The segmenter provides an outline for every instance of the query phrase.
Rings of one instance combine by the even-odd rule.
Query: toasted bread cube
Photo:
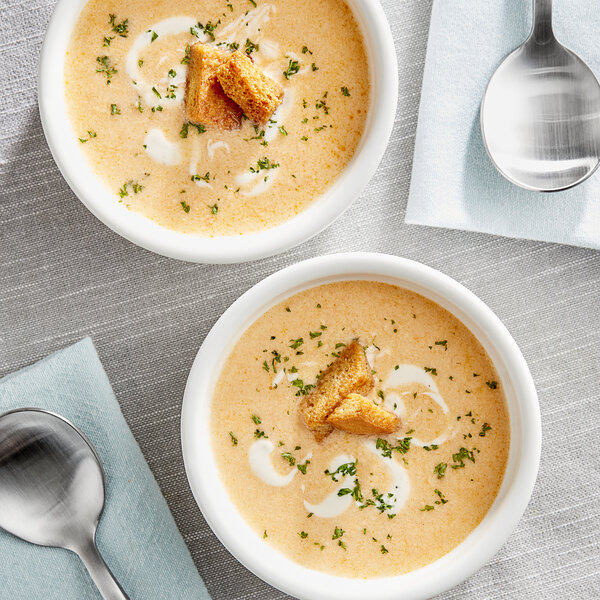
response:
[[[263,73],[245,54],[235,50],[218,70],[217,77],[225,93],[240,106],[246,116],[253,122],[260,125],[266,125],[273,114],[282,101],[284,93],[281,87],[274,81]]]
[[[354,434],[370,435],[381,434],[390,434],[397,430],[400,425],[400,419],[394,414],[382,408],[369,399],[359,394],[353,393],[344,398],[327,418],[327,422],[335,428]]]
[[[329,415],[344,398],[352,393],[367,394],[373,388],[374,382],[370,366],[366,358],[364,349],[358,342],[354,341],[343,349],[339,356],[323,373],[317,385],[305,399],[301,408],[305,424],[314,434],[317,441],[321,441],[333,430],[333,426],[326,421]]]
[[[217,77],[217,72],[220,66],[228,60],[230,54],[199,42],[191,46],[186,85],[185,110],[187,119],[192,123],[201,124],[224,130],[231,130],[241,127],[242,109],[230,98],[225,94]]]

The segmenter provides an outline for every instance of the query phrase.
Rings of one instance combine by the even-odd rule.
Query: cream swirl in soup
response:
[[[350,161],[360,141],[370,103],[369,66],[360,29],[344,0],[274,0],[266,2],[200,0],[192,4],[178,0],[90,0],[83,8],[70,41],[65,64],[65,92],[74,132],[94,172],[125,206],[170,229],[207,236],[237,235],[265,230],[293,218],[328,190]],[[188,122],[183,108],[190,46],[199,41],[229,52],[237,49],[251,57],[257,66],[284,89],[284,100],[265,126],[258,126],[245,119],[240,129],[225,131]]]
[[[212,443],[222,480],[239,511],[261,537],[290,558],[307,567],[336,575],[364,578],[402,574],[431,563],[459,545],[481,521],[493,503],[502,482],[510,446],[510,430],[503,387],[492,361],[474,335],[454,316],[435,303],[406,289],[370,281],[345,281],[316,287],[292,296],[264,313],[241,335],[224,364],[214,390],[211,413]],[[302,418],[302,401],[314,391],[321,375],[351,341],[358,340],[363,347],[376,384],[366,398],[400,417],[400,428],[391,435],[358,435],[335,429],[319,443]]]

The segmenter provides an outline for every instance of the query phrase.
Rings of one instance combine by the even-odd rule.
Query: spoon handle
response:
[[[539,44],[544,44],[552,40],[554,36],[552,28],[552,0],[533,0],[533,6],[534,12],[532,38]]]
[[[75,550],[84,564],[102,596],[106,600],[129,600],[129,598],[123,590],[113,575],[101,556],[96,546],[95,541],[92,539]]]

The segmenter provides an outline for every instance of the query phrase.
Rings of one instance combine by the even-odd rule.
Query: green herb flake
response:
[[[189,213],[191,208],[185,201],[181,201],[180,203],[184,212]]]
[[[443,505],[447,503],[448,501],[445,497],[443,493],[438,489],[434,489],[434,493],[439,497],[439,500],[436,500],[435,503],[437,505]]]
[[[126,38],[128,35],[128,19],[123,20],[121,23],[117,23],[117,17],[113,14],[109,14],[109,23],[112,27],[112,31],[116,33],[121,37]]]
[[[439,464],[435,466],[433,470],[434,474],[436,474],[438,479],[440,479],[444,477],[447,467],[447,463],[439,463]]]
[[[234,433],[230,431],[229,433],[230,439],[231,437],[232,446],[237,446],[238,444],[238,440]]]
[[[251,56],[252,53],[259,50],[259,44],[255,43],[254,43],[249,39],[247,38],[245,43],[245,47],[244,51],[247,56]]]
[[[113,76],[118,72],[116,68],[111,64],[109,57],[105,55],[96,57],[96,62],[99,64],[96,68],[96,73],[103,73],[106,77],[106,84],[109,85]]]
[[[288,80],[289,80],[291,76],[296,74],[299,72],[300,68],[300,63],[296,60],[289,59],[289,63],[287,68],[283,73],[284,77]]]
[[[397,440],[397,445],[395,446],[386,440],[382,438],[378,438],[376,444],[376,449],[380,450],[383,457],[386,458],[391,458],[394,451],[402,455],[406,454],[409,451],[411,444],[412,437],[406,437],[401,440]]]
[[[342,86],[344,87],[341,87],[341,91],[343,96],[347,97],[351,96],[350,95],[349,89],[345,86]]]
[[[487,432],[491,430],[493,428],[486,422],[484,422],[482,426],[482,428],[478,435],[481,437],[485,437]]]
[[[291,453],[287,452],[286,452],[281,455],[284,460],[288,462],[290,466],[294,466],[296,464],[296,460]]]

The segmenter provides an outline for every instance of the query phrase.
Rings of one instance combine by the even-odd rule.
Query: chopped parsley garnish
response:
[[[130,187],[134,194],[138,194],[143,190],[143,186],[137,182],[133,181],[128,181],[123,184],[119,191],[119,195],[121,199],[124,197],[129,195],[128,187]]]
[[[299,72],[300,68],[300,63],[296,60],[294,60],[290,59],[289,62],[288,67],[283,73],[283,74],[287,80],[289,80],[291,76],[296,74]]]
[[[152,88],[152,92],[160,99],[162,98],[161,94],[160,94],[156,88],[156,87],[153,86]]]
[[[419,510],[422,511],[429,511],[434,510],[435,507],[431,505],[425,505],[424,507]]]
[[[319,70],[319,67],[313,62],[311,65],[311,68],[314,73],[316,71]]]
[[[327,104],[327,101],[328,91],[324,92],[322,98],[316,101],[315,106],[317,110],[322,109],[326,115],[329,114],[329,108]]]
[[[88,136],[87,138],[79,138],[79,140],[81,143],[85,143],[91,139],[97,137],[97,133],[93,131],[88,130],[87,132]]]
[[[356,475],[356,469],[358,461],[353,462],[345,463],[338,466],[336,470],[332,472],[328,470],[324,471],[325,475],[330,476],[334,482],[338,482],[337,476],[345,476],[349,475],[352,476]]]
[[[401,440],[397,440],[398,444],[394,446],[389,442],[382,438],[378,438],[376,444],[376,449],[381,450],[382,457],[388,458],[392,458],[392,452],[396,451],[402,455],[406,454],[410,448],[411,444],[411,437],[406,437]]]
[[[342,96],[344,96],[349,97],[350,95],[349,89],[345,86],[341,87]]]
[[[301,337],[302,338],[293,339],[289,340],[292,342],[289,346],[290,348],[295,349],[299,348],[304,342],[303,338]]]
[[[387,548],[382,544],[380,547],[380,550],[382,554],[387,554],[389,552]]]
[[[443,493],[438,489],[434,489],[434,493],[439,497],[439,500],[436,500],[435,503],[437,505],[442,505],[447,503],[448,501],[445,497]]]
[[[345,531],[342,529],[336,526],[334,530],[334,532],[332,536],[332,540],[335,540],[340,538],[344,535]]]
[[[427,451],[433,451],[438,449],[439,447],[439,446],[435,444],[431,444],[430,446],[423,446],[423,449]]]
[[[215,215],[217,214],[219,209],[218,204],[215,203],[214,205],[209,205],[210,211],[211,209],[211,214]]]
[[[155,31],[151,30],[147,30],[147,33],[151,33],[151,43],[155,41],[159,36],[158,35]]]
[[[245,43],[245,47],[244,51],[247,56],[251,56],[252,53],[259,50],[259,44],[255,43],[254,43],[249,39],[247,38]]]
[[[230,439],[231,437],[232,446],[236,446],[238,445],[238,441],[236,436],[235,436],[233,432],[230,431],[229,433]]]
[[[307,46],[303,46],[302,50],[302,54],[307,54],[307,53],[312,55],[313,54],[312,51],[309,50]]]
[[[489,388],[494,390],[498,388],[498,382],[493,380],[491,381],[486,381],[486,384]]]
[[[355,501],[359,502],[363,502],[364,500],[359,481],[356,477],[354,481],[354,486],[352,489],[348,488],[341,488],[338,492],[338,496],[342,496],[350,494]]]
[[[220,20],[213,24],[210,20],[204,26],[202,23],[198,22],[196,26],[190,28],[190,33],[196,37],[200,38],[199,31],[204,33],[208,37],[210,41],[215,41],[215,37],[214,32],[220,23]]]
[[[191,48],[190,44],[186,44],[184,57],[180,60],[181,64],[188,64],[190,60],[190,56]]]
[[[287,129],[286,131],[285,126],[281,125],[283,126],[279,126],[279,130],[282,135],[287,136],[288,134]]]
[[[181,201],[180,203],[184,212],[189,213],[190,211],[190,207],[185,201]]]
[[[111,78],[118,72],[116,68],[112,65],[111,65],[109,57],[105,55],[101,57],[96,57],[96,61],[98,64],[96,71],[98,73],[103,73],[106,77],[106,83],[108,86],[111,82]]]
[[[175,99],[176,97],[176,91],[174,90],[178,89],[178,86],[174,84],[171,84],[167,87],[166,92],[166,98]]]
[[[173,78],[177,77],[176,76],[176,71],[172,69],[170,69],[168,73],[168,77]]]
[[[272,163],[269,158],[265,157],[258,160],[256,167],[250,167],[250,171],[253,173],[257,173],[263,170],[267,170],[279,168],[279,163]]]
[[[209,182],[210,178],[210,172],[207,172],[204,176],[197,174],[192,175],[190,180],[194,182],[201,181]]]
[[[308,537],[308,533],[304,531],[300,531],[298,535],[303,539],[306,539]]]
[[[288,462],[290,466],[294,466],[296,464],[296,460],[291,453],[287,452],[281,454],[282,458]]]
[[[310,464],[310,460],[308,459],[303,463],[299,463],[296,465],[298,469],[302,474],[306,475],[307,469],[308,464]],[[313,514],[311,513],[309,516],[310,516]]]
[[[486,422],[484,422],[482,426],[482,428],[478,435],[481,437],[485,437],[487,431],[489,431],[493,428]]]
[[[265,433],[265,432],[258,429],[256,429],[254,433],[254,437],[257,439],[264,438],[268,438],[268,437]]]
[[[257,416],[256,415],[252,415],[251,418],[254,423],[258,425],[259,425],[262,423],[261,419]]]
[[[441,340],[439,341],[435,341],[435,345],[444,347],[445,350],[447,350],[447,340]]]
[[[128,35],[128,19],[123,20],[120,24],[116,22],[117,17],[113,14],[109,14],[109,22],[112,27],[112,31],[116,33],[121,37],[126,38]]]
[[[452,454],[452,459],[455,464],[450,465],[453,469],[462,468],[466,467],[465,466],[464,460],[470,460],[471,462],[475,462],[474,453],[463,447],[461,447],[458,453]]]
[[[310,390],[314,388],[314,385],[310,384],[305,385],[302,379],[297,378],[291,382],[292,385],[299,388],[295,395],[298,396],[307,395],[310,391]]]
[[[437,376],[438,374],[436,368],[424,367],[424,371],[427,373],[431,373],[432,375]]]

